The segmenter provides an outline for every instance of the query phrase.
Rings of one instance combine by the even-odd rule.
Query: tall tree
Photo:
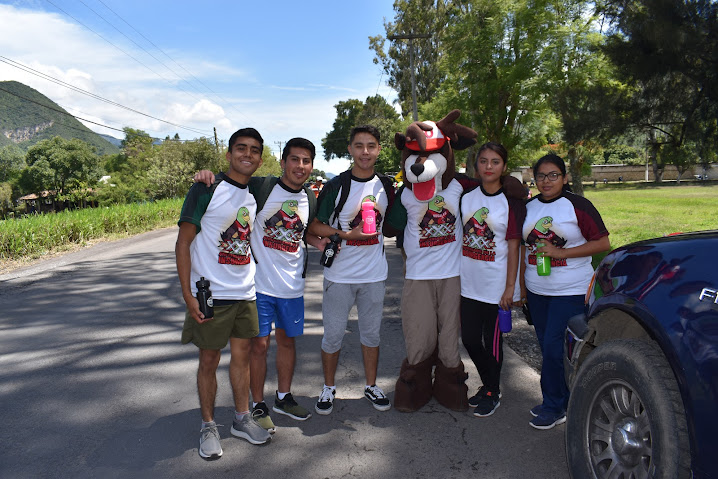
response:
[[[265,145],[262,155],[262,164],[255,173],[255,176],[266,176],[271,175],[281,177],[282,173],[281,165],[277,158],[271,153],[271,149]],[[227,166],[226,160],[224,160],[222,170],[226,170]]]
[[[129,127],[124,127],[123,130],[125,134],[125,138],[121,142],[121,148],[126,156],[131,157],[146,151],[150,148],[153,143],[153,139],[149,134],[142,130],[136,129]]]
[[[375,53],[374,64],[380,64],[388,79],[387,84],[397,91],[403,118],[411,118],[412,106],[412,92],[409,43],[407,40],[393,40],[387,45],[387,38],[393,35],[416,34],[430,34],[430,38],[418,38],[411,41],[415,54],[415,75],[418,104],[430,101],[436,93],[445,75],[440,68],[439,60],[442,49],[441,45],[443,32],[446,27],[452,2],[445,0],[395,0],[394,7],[396,14],[393,22],[384,22],[386,37],[380,35],[369,37],[370,47]]]
[[[356,99],[352,99],[338,103],[335,107],[337,111],[337,117],[334,122],[333,128],[322,141],[325,152],[325,157],[328,161],[332,158],[350,158],[347,148],[351,129],[356,126],[368,124],[377,128],[380,133],[380,142],[382,149],[376,165],[377,170],[383,172],[398,171],[400,158],[399,153],[394,146],[393,141],[395,133],[402,130],[402,123],[396,110],[379,95],[368,97],[364,103]]]
[[[29,149],[26,156],[26,162],[28,166],[22,173],[19,182],[24,191],[38,193],[47,190],[58,196],[68,195],[79,189],[85,190],[88,185],[96,183],[104,173],[100,159],[94,152],[94,148],[78,139],[66,140],[57,136],[50,139],[41,141]]]
[[[204,137],[197,140],[184,142],[173,140],[164,141],[161,146],[152,150],[152,154],[148,157],[149,167],[146,173],[149,181],[152,186],[151,194],[152,198],[173,198],[183,196],[191,185],[194,172],[204,169],[217,170],[217,164],[214,144]]]
[[[653,166],[656,181],[661,181],[662,165],[659,154],[662,145],[669,144],[678,149],[701,125],[717,116],[718,106],[718,11],[718,5],[713,0],[605,0],[597,3],[598,11],[604,15],[608,25],[605,53],[617,67],[623,81],[632,86],[631,95],[620,106],[619,115],[625,116],[631,124],[646,130],[648,138],[648,155]]]
[[[453,3],[444,36],[441,66],[448,79],[442,84],[438,102],[445,111],[459,107],[462,111],[462,120],[469,123],[479,134],[480,141],[494,141],[502,143],[510,150],[521,142],[534,141],[537,148],[546,138],[528,138],[522,133],[522,127],[533,123],[544,115],[548,108],[544,99],[545,85],[541,78],[543,53],[549,41],[549,24],[555,20],[549,10],[547,0],[518,0],[514,2],[503,2],[496,0],[458,0]]]
[[[357,99],[350,99],[345,101],[341,101],[335,105],[336,115],[332,130],[322,139],[322,146],[324,150],[324,156],[327,161],[333,158],[343,158],[348,157],[347,147],[350,131],[357,123],[357,118],[363,107],[363,103]]]
[[[0,148],[0,182],[3,182],[11,180],[17,177],[25,166],[24,154],[20,148],[13,144],[9,144]]]
[[[621,95],[621,86],[616,80],[611,66],[603,54],[597,50],[604,38],[597,30],[598,23],[592,5],[582,0],[569,2],[557,1],[549,8],[555,12],[556,21],[552,23],[550,33],[551,43],[544,53],[544,68],[548,82],[549,103],[562,122],[561,134],[565,147],[574,192],[583,196],[583,175],[590,172],[590,165],[600,149],[595,140],[609,136],[607,127],[610,123],[611,111],[608,107]]]

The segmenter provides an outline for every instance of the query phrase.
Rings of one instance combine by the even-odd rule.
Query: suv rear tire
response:
[[[620,477],[637,479],[652,478],[674,479],[690,477],[690,452],[683,405],[675,378],[663,354],[655,343],[638,340],[617,340],[602,344],[592,352],[581,366],[572,390],[567,413],[566,450],[570,474],[575,479]]]

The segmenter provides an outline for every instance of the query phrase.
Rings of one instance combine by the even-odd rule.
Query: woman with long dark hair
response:
[[[600,215],[591,202],[586,198],[570,193],[564,160],[553,153],[540,158],[533,168],[539,194],[527,202],[523,234],[526,253],[522,267],[525,271],[520,280],[522,297],[527,299],[543,358],[541,376],[542,404],[533,407],[530,412],[534,417],[530,422],[531,426],[538,429],[549,429],[565,421],[569,392],[564,379],[563,358],[563,338],[569,317],[583,312],[585,295],[593,272],[592,255],[610,250],[608,234]],[[537,253],[550,261],[550,273],[540,272],[537,267]]]
[[[522,200],[509,198],[504,194],[501,178],[507,169],[507,151],[502,145],[490,142],[480,146],[475,165],[477,175],[481,180],[482,185],[464,194],[461,200],[461,222],[463,226],[461,269],[461,313],[462,341],[478,371],[482,384],[476,395],[469,399],[469,405],[474,408],[474,415],[480,417],[490,416],[500,404],[500,375],[503,357],[502,337],[497,318],[499,307],[510,312],[517,275],[522,226],[526,208]]]

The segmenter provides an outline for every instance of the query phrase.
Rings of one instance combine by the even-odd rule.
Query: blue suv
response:
[[[566,335],[565,373],[571,392],[567,415],[566,446],[569,469],[573,478],[718,478],[718,230],[671,236],[638,242],[618,248],[606,256],[597,268],[587,295],[587,313],[570,319]]]

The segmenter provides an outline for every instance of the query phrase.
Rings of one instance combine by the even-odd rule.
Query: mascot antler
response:
[[[458,109],[453,110],[437,123],[438,128],[442,131],[444,135],[450,139],[452,148],[455,150],[463,150],[475,144],[476,142],[477,133],[472,129],[463,125],[455,123],[455,120],[458,119],[461,113]]]

